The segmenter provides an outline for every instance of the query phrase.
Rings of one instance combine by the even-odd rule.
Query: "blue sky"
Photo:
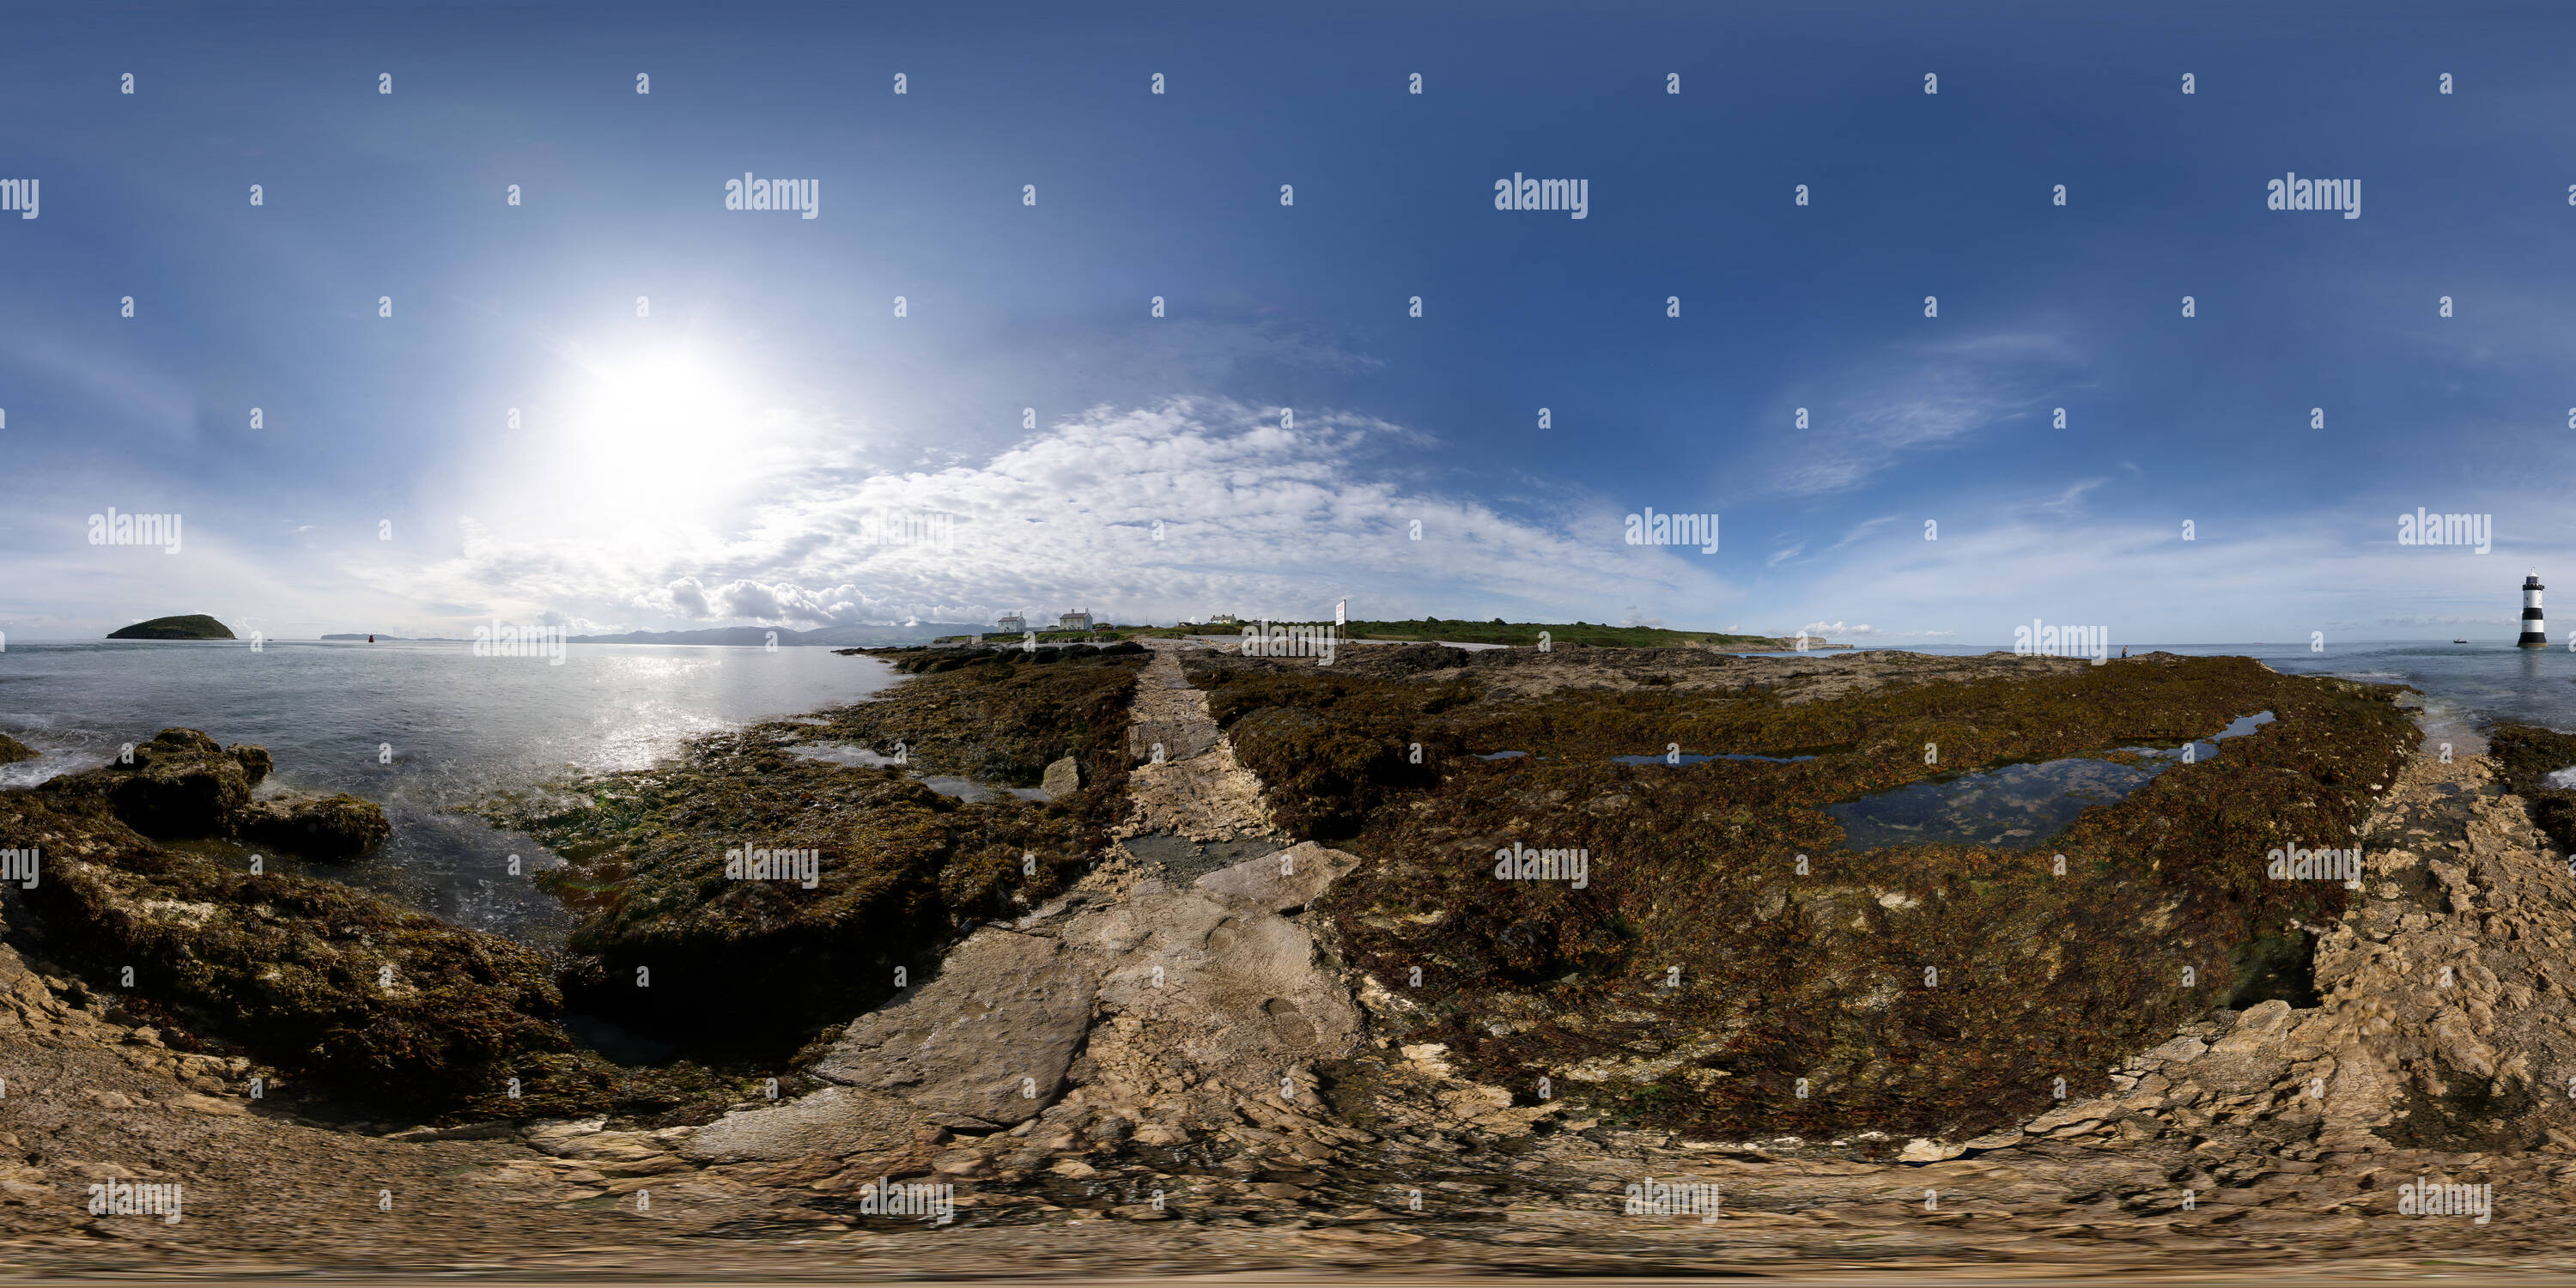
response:
[[[351,630],[458,635],[491,618],[600,629],[935,620],[1081,607],[1131,622],[1239,613],[1583,619],[1939,643],[2001,642],[2034,616],[2146,642],[2509,636],[2525,570],[2573,578],[2568,275],[2576,266],[2576,82],[2559,65],[2576,17],[2546,6],[2228,6],[1898,5],[787,6],[87,7],[13,19],[0,51],[0,177],[41,181],[39,218],[2,214],[0,632],[83,637],[162,612],[205,611],[278,637]],[[1645,509],[1722,514],[1719,552],[1626,546],[1622,517]],[[2416,509],[2492,515],[2491,553],[2398,544],[2397,515]],[[2362,216],[2265,209],[2265,182],[2287,173],[2361,181]],[[745,174],[819,181],[819,217],[724,209],[724,181]],[[1493,209],[1493,182],[1512,173],[1587,180],[1589,215]],[[89,543],[90,515],[181,514],[182,551]]]

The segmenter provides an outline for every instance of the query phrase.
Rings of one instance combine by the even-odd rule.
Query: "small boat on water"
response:
[[[2459,644],[2466,644],[2470,642],[2468,639],[2455,639],[2452,643]]]

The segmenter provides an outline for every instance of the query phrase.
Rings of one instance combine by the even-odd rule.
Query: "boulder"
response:
[[[375,848],[390,835],[391,827],[378,804],[343,792],[325,797],[292,797],[251,803],[239,816],[236,829],[243,838],[276,846],[311,859],[343,860],[357,857]]]
[[[0,764],[7,764],[36,758],[41,754],[5,735],[0,735]]]
[[[317,859],[345,859],[366,852],[391,834],[380,806],[353,795],[294,795],[254,802],[250,790],[270,775],[274,760],[264,747],[237,744],[227,749],[199,730],[172,728],[135,747],[131,758],[51,780],[37,790],[56,808],[97,817],[112,817],[144,835],[160,839],[241,837]]]
[[[1078,790],[1081,786],[1078,760],[1072,756],[1066,756],[1047,765],[1040,787],[1052,798],[1067,796]]]
[[[426,1109],[473,1101],[523,1111],[541,1095],[560,1100],[601,1080],[583,1068],[544,1082],[548,1067],[578,1061],[547,955],[496,936],[458,927],[335,883],[272,873],[253,877],[234,865],[151,843],[109,817],[54,812],[39,793],[0,793],[0,846],[41,838],[48,866],[43,881],[23,896],[44,921],[50,950],[99,979],[118,980],[192,1031],[221,1035],[292,1077],[311,1076],[364,1098]],[[528,1080],[529,1099],[512,1101],[501,1090],[510,1076]]]
[[[227,754],[212,738],[196,730],[172,728],[133,748],[130,764],[122,758],[104,766],[51,780],[38,790],[60,806],[91,815],[110,814],[138,832],[157,838],[188,838],[226,835],[234,818],[249,805],[251,781],[240,758]]]

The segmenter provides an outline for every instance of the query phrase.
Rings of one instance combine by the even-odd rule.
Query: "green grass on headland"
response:
[[[125,627],[111,633],[105,638],[112,639],[182,640],[232,640],[237,638],[229,628],[213,617],[201,613],[158,618]]]
[[[1340,630],[1345,638],[1424,642],[1444,642],[1536,646],[1541,631],[1549,634],[1551,644],[1603,647],[1699,647],[1754,650],[1795,647],[1794,638],[1585,623],[1506,623],[1499,619],[1476,621],[1427,618],[1396,621],[1352,621]],[[1175,627],[1126,628],[1131,635],[1161,637],[1240,634],[1241,623],[1231,624],[1198,624]],[[1821,639],[1810,639],[1809,648],[1827,647]]]

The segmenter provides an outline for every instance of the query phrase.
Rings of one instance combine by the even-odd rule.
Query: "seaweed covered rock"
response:
[[[2490,756],[2509,790],[2524,799],[2534,822],[2563,850],[2576,853],[2576,771],[2576,736],[2529,725],[2508,724],[2496,726],[2490,733]]]
[[[244,838],[324,860],[352,858],[382,842],[392,831],[379,805],[346,793],[322,797],[296,794],[255,802],[251,791],[273,772],[273,758],[264,747],[238,744],[227,748],[200,731],[173,727],[134,747],[130,758],[48,781],[36,790],[53,808],[113,819],[157,839]]]
[[[508,1077],[530,1077],[535,1056],[572,1056],[549,963],[532,949],[405,910],[335,883],[278,875],[253,876],[207,858],[160,847],[110,818],[52,810],[34,793],[0,793],[0,846],[35,849],[43,855],[45,878],[25,895],[51,953],[126,986],[179,1018],[192,1030],[239,1041],[292,1079],[309,1078],[358,1096],[423,1108],[500,1096]]]
[[[570,942],[585,958],[565,978],[576,1005],[669,1041],[786,1047],[895,993],[897,969],[924,978],[963,921],[1022,914],[1066,887],[1101,847],[1123,801],[1125,717],[1137,667],[1126,658],[1091,657],[1036,667],[993,661],[924,672],[875,701],[825,713],[825,724],[780,723],[707,738],[668,764],[573,785],[563,795],[493,802],[484,815],[530,832],[568,861],[538,879],[584,918]],[[1029,785],[1054,766],[1079,771],[1079,785],[1046,803],[945,797],[909,776],[914,771]],[[906,758],[903,768],[856,766],[798,756],[790,748],[799,741],[861,745]]]
[[[1425,684],[1338,674],[1316,674],[1316,667],[1271,662],[1259,669],[1230,670],[1209,696],[1209,715],[1228,730],[1237,759],[1265,783],[1275,824],[1301,839],[1332,839],[1356,832],[1363,818],[1392,792],[1428,786],[1437,781],[1438,765],[1452,750],[1452,741],[1441,734],[1424,743],[1425,720],[1475,699],[1478,690],[1461,683]],[[1424,645],[1386,650],[1378,672],[1405,678],[1443,669],[1443,662],[1468,656],[1460,650]],[[1203,669],[1193,681],[1211,678]]]
[[[1317,840],[1349,835],[1389,789],[1429,782],[1430,776],[1410,761],[1408,744],[1394,724],[1400,710],[1380,710],[1371,718],[1336,720],[1307,707],[1269,707],[1244,716],[1229,730],[1237,758],[1267,784],[1274,823],[1289,835]]]
[[[1128,642],[1067,659],[1064,649],[889,650],[877,654],[901,672],[940,677],[901,684],[871,701],[821,712],[827,723],[799,730],[812,738],[844,739],[890,755],[903,743],[911,764],[928,772],[960,775],[999,785],[1036,786],[1051,763],[1069,754],[1077,758],[1087,790],[1115,794],[1123,788],[1125,765],[1122,758],[1129,702],[1146,650]]]
[[[230,755],[212,738],[196,729],[166,729],[108,765],[54,779],[37,789],[53,803],[78,812],[113,816],[144,835],[166,839],[228,835],[236,818],[249,805],[252,780],[241,758]]]
[[[40,753],[5,735],[0,735],[0,764],[8,764],[37,758]]]
[[[1205,658],[1191,672],[1275,798],[1296,783],[1300,827],[1353,820],[1348,850],[1368,860],[1320,905],[1403,1041],[1444,1043],[1480,1083],[1579,1096],[1613,1117],[1702,1136],[1976,1133],[2046,1107],[2058,1076],[2082,1093],[2109,1061],[2236,994],[2235,968],[2280,955],[2258,947],[2337,917],[2348,896],[2339,882],[2267,880],[2269,849],[2343,846],[2417,738],[2390,688],[2280,675],[2248,659],[2150,656],[2101,667],[2027,659],[1922,659],[1919,678],[1902,656],[1795,662],[1804,692],[1783,695],[1775,671],[1596,650],[1577,658],[1484,654],[1418,673],[1355,648],[1338,676],[1257,659]],[[2093,805],[2043,847],[1935,842],[1853,850],[1826,806],[1968,770],[2197,740],[2261,710],[2277,718],[2210,757],[2170,766],[2118,802]],[[1385,771],[1389,753],[1408,771],[1417,745],[1430,776],[1417,785]],[[1672,750],[1780,757],[1669,763]]]
[[[348,793],[317,797],[289,797],[253,802],[237,817],[236,830],[245,839],[273,845],[313,859],[340,860],[355,858],[373,849],[391,835],[391,827],[380,806]]]

